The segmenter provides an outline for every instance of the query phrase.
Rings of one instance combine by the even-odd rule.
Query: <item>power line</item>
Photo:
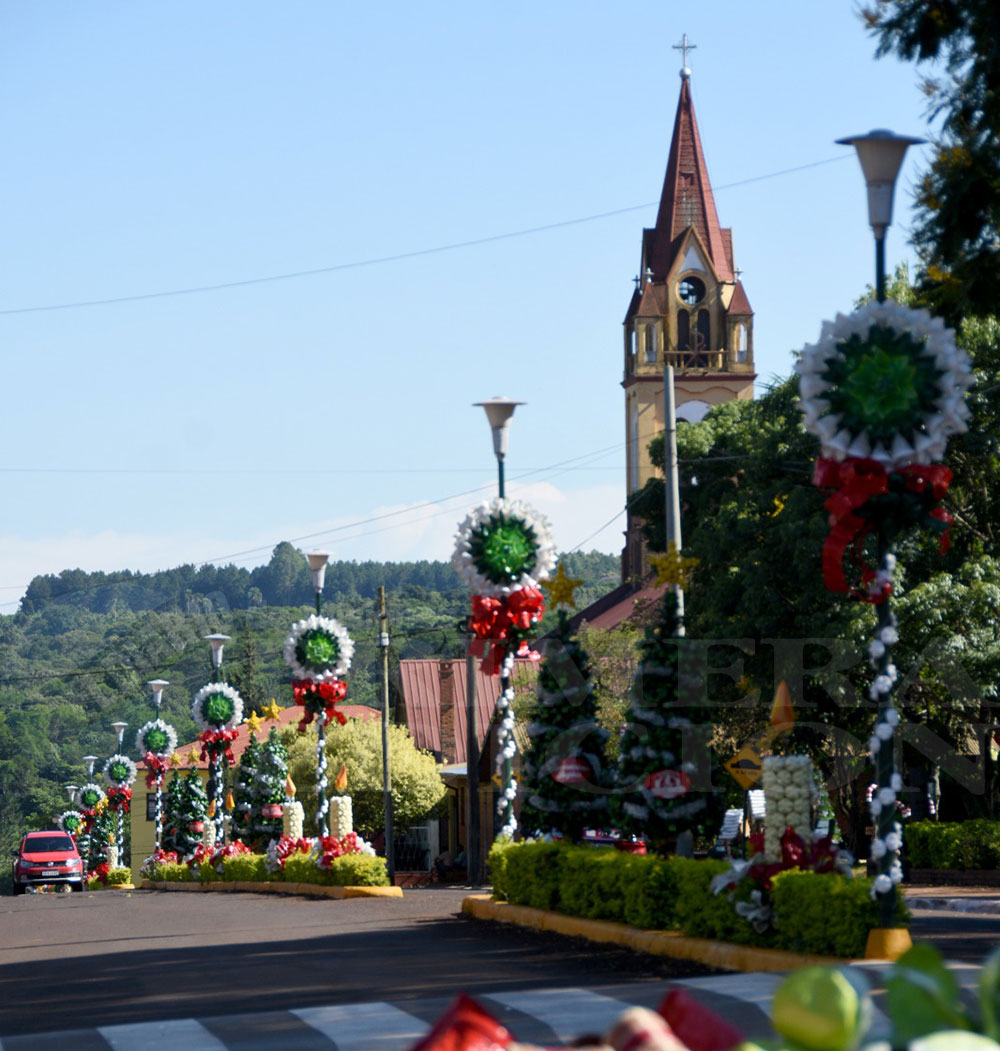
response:
[[[144,293],[6,309],[0,310],[0,316],[58,311],[174,297],[205,293],[289,280],[381,265],[518,238],[606,219],[656,206],[658,200],[552,223],[415,250],[326,266],[238,280]],[[841,155],[743,179],[716,187],[715,193],[845,160],[848,155]]]

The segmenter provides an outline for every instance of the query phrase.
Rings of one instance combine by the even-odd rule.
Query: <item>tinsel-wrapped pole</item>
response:
[[[328,781],[327,776],[328,763],[325,752],[326,742],[325,732],[326,718],[325,712],[320,712],[316,717],[317,736],[316,761],[317,765],[316,778],[317,810],[317,825],[320,835],[325,836],[329,834],[329,800],[327,796]]]
[[[167,680],[157,679],[146,683],[152,689],[155,718],[138,730],[136,742],[139,754],[144,756],[147,769],[146,786],[154,788],[154,845],[156,850],[160,850],[163,831],[163,786],[169,760],[177,745],[176,730],[160,718],[160,713],[164,688],[170,684]]]

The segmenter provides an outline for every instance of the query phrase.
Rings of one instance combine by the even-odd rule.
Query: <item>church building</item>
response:
[[[624,372],[627,490],[629,498],[656,474],[647,451],[650,441],[664,430],[664,377],[666,364],[674,365],[677,421],[699,422],[711,407],[734,399],[752,399],[754,386],[753,313],[734,264],[732,230],[720,226],[700,137],[691,93],[691,72],[685,63],[690,45],[685,34],[682,46],[685,62],[662,194],[654,228],[643,229],[639,275],[624,321]],[[622,562],[622,584],[635,586],[647,575],[640,520],[629,511]]]

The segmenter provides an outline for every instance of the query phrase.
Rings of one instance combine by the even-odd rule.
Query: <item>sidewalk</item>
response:
[[[981,915],[1000,915],[1000,887],[991,887],[926,885],[922,886],[904,885],[903,892],[907,903],[911,909],[921,909],[937,911],[950,911]]]

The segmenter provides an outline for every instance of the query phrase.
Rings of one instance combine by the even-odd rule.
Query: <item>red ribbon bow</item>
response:
[[[526,649],[523,637],[541,618],[544,611],[544,596],[538,588],[524,587],[515,590],[503,598],[478,595],[472,596],[472,613],[469,624],[475,638],[470,645],[469,653],[473,656],[482,658],[481,669],[487,675],[498,674],[508,647],[508,643],[515,642],[519,643],[518,653]]]
[[[305,710],[298,724],[298,731],[303,732],[321,710],[329,721],[335,719],[342,725],[346,724],[346,717],[334,707],[346,697],[347,685],[343,681],[335,679],[327,682],[317,683],[307,680],[293,680],[293,691],[294,703],[303,705]]]
[[[201,761],[208,761],[215,756],[223,754],[230,765],[234,765],[235,759],[231,744],[237,737],[238,731],[234,728],[226,730],[205,730],[197,737],[202,744],[200,755]]]
[[[109,804],[112,810],[116,810],[120,809],[123,813],[128,813],[130,809],[130,802],[132,795],[132,789],[128,787],[122,787],[112,786],[108,788],[107,793]]]
[[[824,580],[829,591],[850,594],[874,605],[880,603],[889,595],[891,584],[877,585],[875,570],[863,565],[860,552],[865,539],[875,526],[872,517],[864,513],[871,497],[887,495],[892,491],[892,478],[899,478],[906,491],[925,495],[930,502],[937,503],[946,496],[952,476],[951,470],[943,465],[910,465],[889,473],[878,461],[853,457],[843,461],[822,457],[816,461],[813,482],[817,487],[835,490],[823,504],[830,513],[830,531],[824,543],[822,557]],[[943,526],[940,547],[942,555],[950,545],[949,529],[953,518],[944,508],[935,505],[926,514]],[[849,549],[861,566],[861,580],[865,587],[851,589],[844,571],[844,559]]]
[[[164,778],[169,766],[168,760],[157,756],[153,753],[147,750],[144,760],[148,770],[145,780],[146,788],[156,788],[162,786]]]

